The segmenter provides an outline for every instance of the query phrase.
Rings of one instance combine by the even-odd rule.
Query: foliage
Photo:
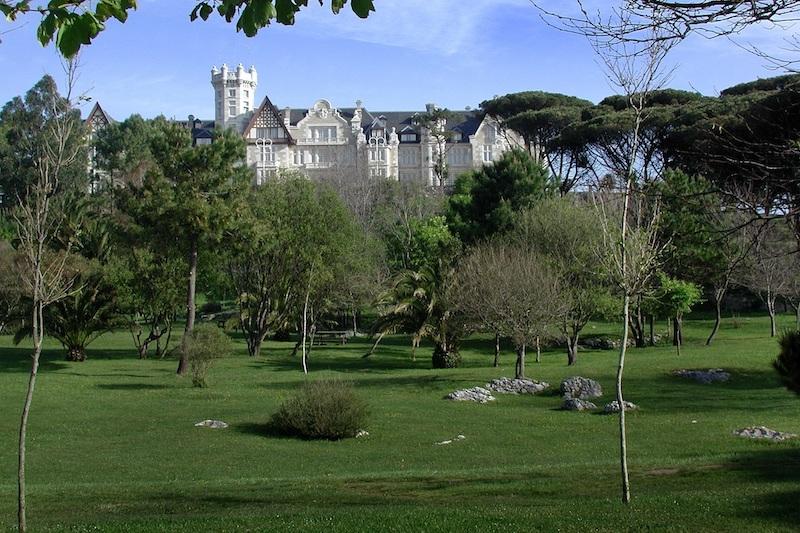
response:
[[[523,137],[527,151],[540,163],[548,166],[551,173],[557,181],[558,191],[563,195],[585,180],[591,172],[591,163],[588,157],[585,144],[576,141],[579,137],[567,135],[569,129],[579,123],[585,111],[592,106],[591,102],[562,94],[533,91],[527,91],[498,97],[481,103],[481,109],[488,115],[498,120],[502,127],[514,130]]]
[[[211,323],[205,323],[197,326],[191,333],[186,343],[186,348],[188,355],[192,383],[194,387],[208,387],[207,379],[208,373],[216,360],[228,356],[232,352],[233,344],[231,340],[222,329]]]
[[[396,272],[405,269],[418,271],[427,268],[434,268],[440,257],[452,257],[460,246],[460,242],[452,233],[444,217],[436,215],[425,218],[411,218],[407,221],[404,229],[385,236],[390,269]]]
[[[725,256],[732,253],[731,247],[735,245],[734,240],[727,237],[722,214],[724,208],[720,199],[709,182],[700,176],[693,177],[681,171],[670,170],[665,172],[663,178],[651,187],[652,193],[657,199],[660,210],[659,238],[665,250],[662,256],[662,268],[671,276],[691,281],[696,284],[713,283],[724,276],[728,268]]]
[[[128,317],[128,325],[130,329],[140,357],[146,357],[149,347],[153,342],[157,343],[157,356],[163,355],[160,339],[166,335],[168,341],[174,320],[185,296],[185,289],[182,278],[186,269],[185,261],[178,257],[171,256],[143,242],[132,242],[130,247],[119,247],[117,253],[110,261],[105,273],[116,289],[118,305],[121,313]],[[142,330],[147,327],[147,334]]]
[[[779,340],[780,352],[773,365],[786,388],[800,395],[800,331],[785,331],[781,336]]]
[[[82,45],[89,45],[106,27],[107,21],[114,19],[122,23],[126,22],[129,12],[137,8],[137,0],[100,0],[96,3],[88,0],[53,0],[47,3],[24,0],[18,1],[0,0],[0,14],[12,21],[21,15],[36,12],[43,16],[37,30],[37,38],[43,46],[55,40],[59,52],[66,57],[74,57]],[[308,4],[307,0],[242,0],[203,0],[195,5],[190,14],[190,20],[207,20],[214,12],[230,23],[236,19],[236,29],[251,37],[273,21],[286,25],[294,25],[296,13]],[[366,18],[374,9],[373,0],[351,0],[350,4],[353,12],[361,18]],[[348,0],[331,0],[331,8],[334,14],[340,12]]]
[[[454,192],[448,201],[447,216],[448,226],[466,243],[473,243],[498,233],[502,233],[510,229],[518,212],[533,205],[550,194],[550,180],[547,169],[535,162],[525,151],[516,148],[503,153],[502,157],[492,165],[485,165],[480,169],[465,173],[457,178]]]
[[[700,287],[693,283],[670,277],[662,273],[658,277],[658,282],[656,287],[646,298],[648,312],[660,318],[667,318],[672,317],[679,319],[685,314],[690,312],[693,306],[702,302],[702,291]]]
[[[559,279],[559,298],[563,305],[563,313],[558,326],[561,334],[567,341],[568,364],[575,364],[577,357],[579,335],[591,319],[608,319],[618,315],[620,307],[619,299],[613,295],[608,282],[608,272],[598,257],[603,253],[603,236],[598,230],[598,215],[595,209],[572,198],[552,198],[543,201],[535,207],[520,214],[513,230],[507,239],[516,246],[529,249],[547,258]]]
[[[193,147],[188,130],[161,117],[146,124],[142,138],[136,137],[137,147],[144,142],[149,158],[141,162],[143,178],[141,184],[129,183],[127,189],[120,191],[118,205],[128,220],[139,243],[147,242],[172,256],[185,257],[187,270],[186,300],[187,318],[185,332],[190,332],[194,325],[196,283],[200,253],[215,249],[245,207],[241,199],[243,190],[251,179],[250,171],[239,163],[245,158],[245,144],[241,137],[230,129],[216,135],[213,144]],[[178,368],[178,373],[185,373],[188,362],[183,353]],[[113,160],[105,154],[107,162]]]
[[[366,405],[356,394],[351,383],[332,380],[308,381],[296,395],[283,403],[272,417],[270,423],[271,428],[281,434],[309,439],[339,440],[345,438],[355,437],[357,432],[364,427],[367,415]]]
[[[27,92],[24,98],[15,97],[0,110],[0,191],[3,195],[0,199],[6,206],[14,204],[17,197],[24,198],[27,189],[36,182],[38,170],[37,165],[49,150],[54,149],[53,128],[57,126],[63,133],[63,149],[75,153],[70,162],[59,169],[59,189],[84,192],[87,188],[85,129],[78,109],[73,108],[69,100],[58,93],[56,83],[52,77],[46,75]]]

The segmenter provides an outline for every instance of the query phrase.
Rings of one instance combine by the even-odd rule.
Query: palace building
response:
[[[435,104],[427,104],[424,111],[370,111],[358,100],[354,107],[338,108],[326,99],[320,99],[307,109],[277,108],[266,95],[259,105],[255,105],[258,76],[255,66],[246,69],[240,64],[235,69],[224,65],[210,69],[215,101],[214,122],[191,118],[183,124],[192,129],[195,144],[211,143],[215,129],[233,128],[243,136],[247,144],[247,165],[254,169],[257,183],[261,183],[283,170],[293,170],[315,178],[326,178],[338,173],[344,177],[358,175],[388,178],[403,181],[419,181],[432,185],[451,185],[456,176],[468,170],[492,163],[505,151],[522,142],[514,132],[501,131],[495,121],[476,111],[451,111],[448,119],[429,129],[420,122],[419,117],[436,109]],[[92,128],[100,127],[112,119],[96,105],[87,120]],[[436,174],[437,162],[447,161],[447,176],[443,184]]]

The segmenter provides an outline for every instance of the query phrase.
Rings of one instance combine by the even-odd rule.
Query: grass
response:
[[[471,338],[463,347],[464,367],[454,370],[430,370],[430,347],[423,346],[412,363],[407,338],[389,338],[371,359],[361,359],[369,344],[361,339],[344,346],[314,347],[309,380],[323,377],[350,380],[370,406],[369,438],[316,442],[267,436],[262,428],[279,404],[304,382],[299,359],[290,357],[291,344],[268,343],[260,359],[248,359],[242,339],[236,339],[236,353],[211,369],[208,389],[193,389],[189,379],[174,376],[175,360],[137,360],[126,333],[107,334],[91,347],[86,363],[66,363],[57,345],[48,344],[33,406],[29,437],[29,522],[33,531],[644,531],[793,531],[800,522],[800,442],[764,443],[733,437],[732,430],[755,424],[800,434],[800,401],[781,387],[769,365],[777,352],[765,318],[744,317],[736,329],[727,320],[714,346],[703,346],[711,320],[687,320],[683,354],[679,359],[671,346],[632,350],[626,373],[626,398],[642,407],[628,417],[633,504],[620,504],[616,416],[558,411],[560,400],[556,393],[530,397],[501,396],[488,405],[447,402],[441,397],[455,389],[485,384],[490,378],[513,375],[513,355],[507,349],[499,369],[491,368],[492,340]],[[15,526],[16,432],[29,364],[29,348],[12,346],[8,337],[1,337],[0,352],[0,529]],[[542,364],[528,363],[528,376],[557,385],[566,376],[581,375],[599,380],[606,391],[605,402],[612,399],[616,352],[583,350],[576,367],[567,368],[565,353],[545,351]],[[731,382],[703,386],[669,375],[673,369],[721,367],[734,373]],[[227,430],[199,429],[192,424],[211,417],[231,423]],[[586,334],[613,334],[613,327],[594,323]],[[434,444],[460,434],[467,438],[445,447]],[[780,323],[789,328],[794,318],[786,315]]]

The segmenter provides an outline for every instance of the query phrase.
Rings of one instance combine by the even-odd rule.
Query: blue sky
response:
[[[139,0],[139,8],[124,25],[111,21],[106,31],[82,53],[79,87],[119,120],[133,113],[183,118],[190,114],[213,119],[213,94],[209,79],[211,65],[255,65],[259,73],[258,102],[267,94],[276,106],[310,107],[316,99],[327,98],[336,106],[351,107],[358,98],[371,110],[416,110],[431,102],[454,110],[476,105],[494,95],[525,90],[542,90],[566,93],[596,101],[613,92],[586,41],[580,36],[562,33],[543,23],[528,0],[375,0],[377,12],[362,21],[348,11],[335,16],[312,0],[292,28],[274,25],[261,31],[255,38],[248,38],[220,20],[189,23],[188,16],[193,0]],[[727,40],[696,39],[682,43],[670,58],[676,68],[670,86],[711,94],[739,82],[776,75],[759,60]],[[24,25],[0,22],[0,104],[24,92],[47,72],[62,80],[61,67],[53,47],[43,48],[35,41],[36,18],[30,16]],[[788,30],[756,28],[741,38],[769,49],[779,47]],[[574,4],[571,0],[547,0],[561,10]]]

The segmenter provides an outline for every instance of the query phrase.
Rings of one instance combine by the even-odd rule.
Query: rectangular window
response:
[[[497,124],[488,124],[486,132],[486,143],[492,143],[496,142],[498,132],[497,131]]]
[[[300,150],[293,152],[293,160],[294,164],[300,166],[300,165],[304,165],[305,162],[304,151]]]
[[[236,96],[236,92],[235,89],[229,89],[228,92],[228,96],[230,97],[234,97]]]
[[[249,96],[249,92],[248,90],[244,90],[243,92],[243,96],[246,98],[250,97]]]
[[[401,136],[400,141],[403,142],[416,142],[417,138],[416,134],[412,133],[402,133]]]
[[[484,145],[483,148],[483,162],[487,163],[492,162],[493,162],[493,146],[491,145]]]
[[[377,128],[379,129],[375,129],[371,130],[371,137],[374,138],[381,138],[385,137],[385,130],[381,128]]]
[[[419,151],[414,148],[401,149],[399,151],[399,162],[400,166],[419,166]]]
[[[228,110],[229,115],[234,116],[237,114],[236,110],[236,106],[229,106],[229,112]]]

